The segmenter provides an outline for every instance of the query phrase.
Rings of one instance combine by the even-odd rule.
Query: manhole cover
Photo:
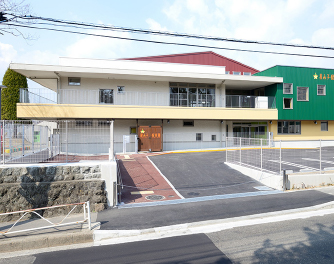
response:
[[[144,197],[148,200],[160,200],[165,199],[165,197],[161,195],[151,195]]]

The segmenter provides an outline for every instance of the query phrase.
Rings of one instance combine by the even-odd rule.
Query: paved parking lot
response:
[[[321,161],[321,170],[334,168],[334,147],[323,147],[321,150],[321,159],[320,156],[320,148],[300,149],[281,149],[281,160],[280,157],[280,149],[262,149],[262,169],[273,172],[278,174],[280,171],[280,159],[282,163],[281,168],[287,170],[293,171],[294,173],[304,171],[320,171],[320,159]],[[261,168],[261,149],[243,149],[240,156],[240,150],[228,150],[227,162],[239,163],[241,159],[241,164],[245,165],[253,166],[257,168]]]
[[[150,158],[163,174],[183,197],[187,198],[216,195],[259,191],[256,187],[262,188],[266,186],[241,173],[232,169],[228,166],[224,164],[226,155],[226,151],[215,151],[213,152],[181,153],[177,153],[153,156],[150,156]]]

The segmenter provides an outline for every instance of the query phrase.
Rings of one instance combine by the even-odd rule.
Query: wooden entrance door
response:
[[[141,151],[162,151],[162,127],[160,126],[139,126],[138,133],[139,143],[138,150]]]

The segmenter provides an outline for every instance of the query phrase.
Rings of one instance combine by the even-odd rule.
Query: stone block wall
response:
[[[91,211],[100,211],[107,208],[107,201],[105,187],[105,183],[101,178],[101,170],[100,165],[88,166],[48,166],[8,167],[0,168],[0,213],[17,211],[35,208],[90,201]],[[49,217],[68,213],[74,207],[65,207],[63,208],[49,209],[42,212],[43,216]],[[16,217],[3,217],[2,221],[8,221],[17,218]],[[82,211],[82,205],[75,210],[76,213]]]

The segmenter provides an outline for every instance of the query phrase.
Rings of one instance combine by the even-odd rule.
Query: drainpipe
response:
[[[56,74],[57,78],[57,105],[60,101],[59,95],[59,91],[61,88],[61,81],[60,81],[61,79],[59,73],[55,72],[54,73]]]

